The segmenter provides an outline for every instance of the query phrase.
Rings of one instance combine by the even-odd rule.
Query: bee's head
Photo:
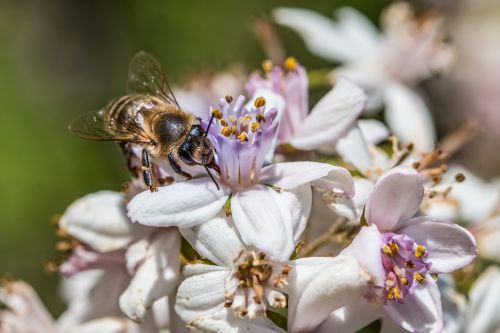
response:
[[[214,149],[211,142],[205,135],[205,133],[200,125],[193,125],[187,138],[184,142],[179,149],[179,154],[182,161],[189,165],[193,165],[195,164],[202,165],[214,168],[216,166],[214,158]]]

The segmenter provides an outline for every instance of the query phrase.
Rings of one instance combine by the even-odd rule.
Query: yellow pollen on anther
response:
[[[266,103],[266,99],[264,97],[260,96],[261,97],[257,97],[254,102],[254,106],[257,108],[263,107]]]
[[[226,127],[228,126],[228,123],[226,119],[222,118],[221,117],[220,122],[221,126]]]
[[[273,67],[273,62],[269,59],[267,59],[262,62],[262,68],[265,73],[267,73],[271,71]]]
[[[391,300],[395,299],[399,299],[401,298],[401,294],[399,288],[395,287],[389,289],[387,297]]]
[[[383,252],[384,254],[392,256],[392,252],[390,247],[388,245],[384,245],[383,248]]]
[[[220,120],[223,117],[222,112],[218,109],[213,109],[212,111],[212,115],[215,116],[213,117]]]
[[[264,122],[266,121],[266,117],[262,114],[259,113],[255,115],[256,119],[259,123]]]
[[[237,123],[237,119],[234,115],[230,115],[229,118],[229,119],[233,125],[236,125]]]
[[[408,282],[406,278],[405,277],[401,277],[400,280],[403,285],[408,285]]]
[[[425,247],[421,245],[417,245],[417,247],[415,251],[415,255],[417,258],[421,258],[424,254],[426,254],[427,251]]]
[[[284,62],[284,66],[285,70],[290,71],[292,71],[296,69],[298,65],[298,63],[296,59],[292,57],[287,57]]]
[[[246,142],[248,141],[248,137],[246,133],[247,132],[243,132],[239,134],[237,138],[242,142]]]
[[[234,124],[231,128],[231,133],[232,135],[236,135],[237,133],[237,126],[235,125]]]
[[[393,242],[384,245],[383,250],[384,253],[391,256],[395,256],[398,253],[399,249],[397,244]]]
[[[424,284],[426,280],[426,278],[420,273],[416,272],[415,274],[414,272],[414,279],[421,284]]]
[[[221,134],[225,136],[225,137],[229,137],[232,133],[232,132],[231,128],[227,127],[223,127],[221,130]]]
[[[250,128],[252,132],[256,132],[260,127],[261,126],[260,123],[256,122],[253,122],[250,124]]]

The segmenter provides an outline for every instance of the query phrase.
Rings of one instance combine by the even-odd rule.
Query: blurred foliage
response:
[[[62,303],[55,297],[58,280],[57,275],[47,275],[42,268],[42,262],[58,256],[54,250],[55,236],[51,220],[53,215],[63,213],[66,206],[82,195],[102,189],[119,190],[121,184],[126,178],[120,155],[114,144],[89,142],[73,137],[66,129],[70,120],[80,113],[102,107],[107,101],[123,93],[128,61],[137,50],[144,49],[152,53],[163,63],[172,82],[182,82],[183,77],[206,68],[221,69],[234,62],[241,62],[249,68],[259,67],[264,55],[250,28],[252,17],[268,15],[270,9],[279,6],[298,6],[307,7],[330,15],[337,6],[350,5],[361,10],[376,22],[381,8],[388,2],[363,0],[347,1],[264,0],[252,1],[151,1],[96,1],[53,0],[49,1],[4,1],[0,3],[0,137],[0,149],[2,156],[0,167],[0,273],[28,281],[34,286],[50,309],[56,313],[62,311]],[[288,53],[295,56],[308,68],[324,68],[327,64],[307,53],[301,40],[290,31],[280,28]]]

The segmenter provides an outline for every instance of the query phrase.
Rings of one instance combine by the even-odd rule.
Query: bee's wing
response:
[[[144,51],[140,51],[135,54],[130,63],[129,67],[127,87],[127,92],[130,94],[142,94],[150,96],[154,96],[162,99],[166,102],[175,106],[180,109],[180,107],[170,87],[165,74],[158,60],[148,53]]]
[[[68,127],[71,132],[76,135],[87,140],[106,141],[129,141],[127,142],[146,144],[152,141],[145,133],[140,126],[136,124],[135,120],[131,119],[111,124],[107,119],[105,110],[100,110],[86,113],[73,120]],[[118,120],[112,120],[116,122]]]

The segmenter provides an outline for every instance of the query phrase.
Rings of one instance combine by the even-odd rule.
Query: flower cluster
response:
[[[68,255],[58,268],[64,277],[63,290],[69,308],[57,319],[52,318],[27,283],[5,281],[0,290],[0,301],[7,307],[0,311],[0,331],[10,332],[241,332],[355,332],[380,319],[383,332],[441,332],[465,325],[468,332],[484,332],[499,327],[498,322],[478,322],[475,317],[462,316],[467,307],[478,312],[487,287],[499,289],[498,268],[490,268],[470,290],[470,303],[461,298],[462,306],[452,314],[458,295],[450,273],[468,274],[466,269],[477,257],[477,246],[493,261],[500,257],[497,245],[492,245],[491,232],[498,232],[498,183],[489,188],[460,167],[447,164],[450,154],[443,145],[435,144],[435,132],[425,105],[410,87],[449,65],[451,48],[442,40],[442,21],[437,17],[417,18],[405,4],[396,4],[384,14],[384,34],[377,32],[364,16],[351,9],[340,9],[336,23],[307,10],[280,8],[272,12],[276,21],[301,33],[312,53],[343,63],[328,76],[334,85],[309,111],[309,72],[294,58],[264,61],[262,70],[245,77],[241,72],[228,80],[204,80],[203,84],[178,89],[181,107],[186,111],[195,108],[205,135],[213,147],[216,168],[203,170],[190,179],[178,179],[158,156],[152,159],[152,170],[173,179],[152,192],[135,176],[122,193],[105,191],[89,194],[70,205],[57,224]],[[385,102],[385,118],[393,133],[372,114]],[[468,230],[452,220],[484,220]],[[139,162],[141,146],[134,143],[131,152]],[[472,195],[485,202],[481,209],[470,203]],[[480,187],[481,195],[470,194]]]

